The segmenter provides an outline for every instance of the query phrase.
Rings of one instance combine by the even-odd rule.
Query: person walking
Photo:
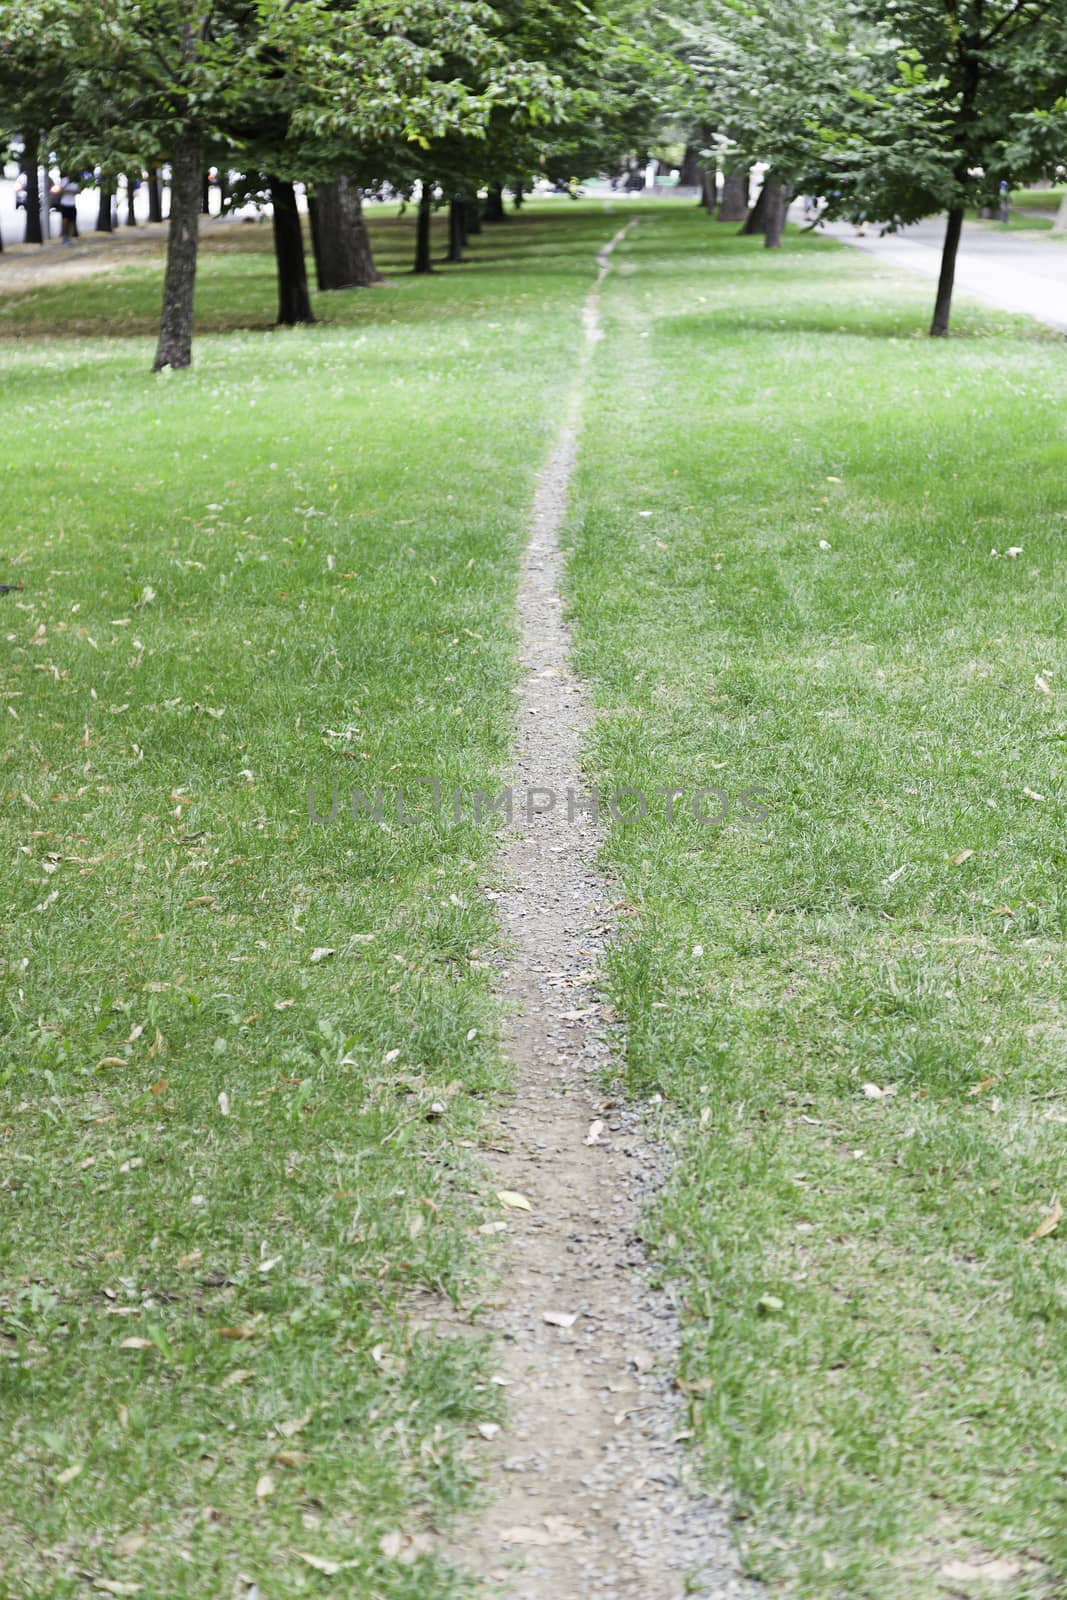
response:
[[[61,242],[69,247],[78,235],[76,203],[80,187],[76,179],[69,174],[62,177],[57,185],[52,190],[57,197],[61,220]]]

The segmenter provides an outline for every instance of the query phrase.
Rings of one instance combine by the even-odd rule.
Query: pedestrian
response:
[[[57,185],[53,186],[52,193],[56,198],[61,217],[61,242],[69,247],[78,235],[76,203],[80,186],[75,178],[69,174],[62,177]]]

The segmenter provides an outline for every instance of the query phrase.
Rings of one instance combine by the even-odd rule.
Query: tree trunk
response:
[[[468,236],[479,235],[483,232],[481,210],[476,196],[466,198],[464,203],[465,209],[466,228]]]
[[[158,223],[163,222],[162,197],[159,168],[151,168],[147,178],[148,200],[148,219],[150,223]]]
[[[1060,234],[1067,233],[1067,192],[1066,190],[1057,213],[1052,230],[1052,234]]]
[[[447,258],[449,262],[458,263],[463,262],[464,231],[462,223],[462,202],[454,197],[450,202],[449,209],[449,234]]]
[[[744,222],[748,213],[749,175],[747,168],[739,167],[727,171],[724,178],[722,194],[718,212],[717,220],[721,222]]]
[[[99,193],[96,232],[113,232],[113,192],[109,186],[101,182]]]
[[[703,168],[699,156],[698,147],[692,144],[686,144],[677,182],[679,187],[702,187],[703,175]]]
[[[314,193],[309,190],[307,198],[313,260],[315,266],[317,289],[322,292],[325,288],[323,265],[323,249],[320,224],[320,198],[322,185]]]
[[[171,201],[160,335],[153,370],[158,371],[165,367],[184,368],[190,364],[193,327],[193,312],[198,243],[198,215],[203,157],[201,134],[187,129],[171,155]]]
[[[268,174],[273,216],[273,231],[279,294],[277,323],[284,326],[313,323],[315,319],[311,307],[306,270],[303,233],[293,183]]]
[[[26,180],[25,243],[43,244],[41,208],[40,170],[38,165],[40,136],[37,131],[24,135],[24,147],[23,170]]]
[[[202,173],[200,207],[200,213],[205,216],[210,216],[210,170],[205,168]]]
[[[127,211],[126,224],[131,227],[136,226],[135,202],[135,194],[136,174],[127,174],[126,181]]]
[[[360,190],[351,180],[342,176],[333,182],[319,185],[311,207],[313,240],[319,288],[323,290],[338,290],[353,287],[367,287],[381,280],[375,267],[363,212]]]
[[[432,272],[431,251],[431,235],[433,186],[429,181],[424,179],[421,184],[420,195],[417,216],[415,260],[413,270],[415,274],[426,274]]]
[[[506,218],[503,202],[503,189],[499,186],[491,186],[487,191],[486,201],[483,213],[483,221],[492,223],[503,222]]]
[[[767,197],[765,213],[765,247],[769,249],[777,248],[781,246],[789,206],[792,196],[792,186],[777,183],[767,183],[764,188],[764,193]]]
[[[752,235],[766,232],[769,191],[770,185],[765,181],[755,204],[748,214],[739,231],[741,235]]]
[[[940,273],[934,312],[930,329],[931,336],[944,337],[948,334],[957,255],[964,217],[964,207],[958,206],[949,211],[943,248]]]
[[[699,167],[700,203],[705,211],[710,215],[714,212],[718,201],[716,178],[708,168]]]
[[[512,186],[513,202],[513,207],[516,212],[521,210],[524,199],[523,184],[517,183]]]

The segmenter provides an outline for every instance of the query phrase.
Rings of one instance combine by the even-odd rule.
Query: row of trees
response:
[[[686,144],[681,181],[699,184],[707,208],[778,245],[792,194],[818,195],[822,216],[865,218],[893,228],[942,210],[949,217],[932,333],[947,332],[959,236],[966,207],[992,203],[1000,188],[1040,180],[1067,159],[1067,0],[778,0],[695,0],[684,11],[638,9],[635,0],[0,0],[0,98],[8,135],[21,135],[32,185],[42,147],[72,169],[98,168],[106,191],[121,175],[170,167],[171,211],[157,367],[188,365],[204,171],[209,163],[243,174],[233,198],[268,198],[272,204],[281,323],[311,319],[296,183],[307,185],[320,288],[366,285],[377,277],[362,217],[362,194],[385,186],[417,202],[415,270],[427,271],[433,206],[448,202],[452,260],[485,215],[500,218],[506,186],[521,190],[534,174],[565,178],[636,164],[656,148]],[[758,163],[766,172],[756,203],[749,207],[749,172]]]
[[[480,225],[475,199],[484,188],[490,217],[501,212],[505,185],[522,185],[533,172],[573,173],[576,163],[603,163],[619,140],[621,124],[656,108],[641,86],[632,45],[582,0],[114,0],[0,0],[0,100],[9,129],[24,141],[28,182],[37,183],[37,153],[44,146],[68,169],[99,168],[105,187],[123,174],[170,167],[170,218],[157,368],[189,364],[204,169],[210,161],[243,172],[236,198],[270,198],[279,278],[279,321],[311,319],[296,183],[308,187],[320,286],[367,284],[376,277],[362,216],[361,194],[382,184],[418,200],[416,270],[429,270],[430,212],[443,197],[451,206],[452,255],[458,258],[468,229]]]

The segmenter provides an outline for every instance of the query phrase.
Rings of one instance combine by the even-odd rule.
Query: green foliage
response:
[[[709,120],[726,133],[730,148],[750,160],[763,160],[796,189],[824,196],[828,215],[865,215],[895,226],[944,209],[985,202],[1004,180],[1012,187],[1052,172],[1067,143],[1067,0],[898,0],[886,6],[859,0],[802,0],[786,9],[767,0],[705,0],[698,18],[677,22],[679,49]]]

